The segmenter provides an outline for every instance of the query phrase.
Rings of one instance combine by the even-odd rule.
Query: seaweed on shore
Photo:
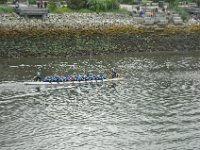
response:
[[[200,50],[200,39],[199,35],[200,31],[200,26],[180,27],[169,27],[160,28],[152,27],[119,26],[115,26],[107,28],[99,29],[101,28],[81,29],[50,29],[33,29],[31,28],[7,30],[3,29],[0,29],[0,38],[1,42],[0,49],[0,57],[21,57],[34,56],[39,57],[64,56],[91,55],[95,55],[111,53],[119,53],[136,52],[145,51],[149,52],[156,51],[181,50],[179,51],[192,49],[193,50]]]

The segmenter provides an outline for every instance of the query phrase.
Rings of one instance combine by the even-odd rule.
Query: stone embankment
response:
[[[51,13],[45,21],[38,19],[24,19],[14,14],[10,15],[0,15],[0,57],[27,57],[31,56],[38,57],[56,57],[60,56],[67,57],[72,56],[93,55],[97,55],[111,53],[147,52],[160,51],[183,51],[200,50],[200,26],[198,25],[193,26],[185,25],[180,26],[168,25],[145,25],[137,24],[131,16],[118,14],[88,14],[70,13],[72,14],[52,15]]]
[[[139,26],[154,25],[156,24],[156,20],[159,20],[158,25],[172,25],[174,24],[170,24],[167,20],[167,23],[162,23],[160,18],[164,18],[165,22],[167,18],[161,17],[133,17],[129,15],[122,14],[104,13],[100,14],[92,13],[85,13],[83,14],[79,13],[57,14],[49,14],[46,18],[45,20],[38,19],[34,18],[30,19],[26,19],[17,15],[14,13],[12,14],[0,14],[0,28],[9,29],[19,29],[30,28],[39,29],[43,28],[56,29],[66,29],[89,28],[105,28],[113,26],[125,26],[129,25],[134,26]],[[200,25],[200,19],[199,22],[192,19],[187,22],[180,25],[183,25],[181,26],[196,25]],[[150,21],[151,23],[149,23],[149,19]]]
[[[114,26],[136,25],[137,22],[132,17],[128,15],[119,14],[107,13],[98,14],[94,13],[68,13],[66,14],[49,14],[46,18],[45,20],[38,19],[34,18],[30,19],[26,19],[15,14],[0,14],[0,26],[1,28],[10,29],[34,28],[35,29],[47,28],[52,29],[76,29],[80,28],[84,29],[89,28],[104,28]]]

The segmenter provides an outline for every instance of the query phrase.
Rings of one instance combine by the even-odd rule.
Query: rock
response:
[[[155,21],[154,18],[150,17],[146,17],[144,18],[144,22],[146,25],[150,25],[154,24]]]

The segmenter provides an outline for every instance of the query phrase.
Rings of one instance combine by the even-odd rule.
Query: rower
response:
[[[76,81],[77,79],[75,75],[72,75],[71,80],[72,81]]]
[[[94,80],[95,78],[95,76],[94,76],[90,73],[89,72],[88,80]]]
[[[116,78],[117,76],[117,74],[115,68],[112,68],[111,70],[111,74],[112,78]]]
[[[36,77],[35,75],[33,79],[35,81],[41,81],[41,73],[39,69],[36,73]]]
[[[81,82],[79,81],[83,81],[83,76],[79,74],[79,75],[76,77],[77,81]]]

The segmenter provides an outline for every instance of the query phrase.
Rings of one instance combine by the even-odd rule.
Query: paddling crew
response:
[[[49,76],[46,76],[43,81],[46,82],[62,82],[73,81],[71,82],[76,81],[84,81],[99,80],[103,80],[107,78],[103,76],[103,74],[96,75],[96,76],[90,73],[89,75],[84,75],[84,76],[80,74],[76,76],[75,74],[71,76],[67,75],[68,76],[61,77],[57,75],[51,76],[53,77]],[[112,74],[114,74],[113,77],[115,76],[118,77],[118,74],[115,75],[115,73]],[[36,80],[36,77],[35,78]]]

